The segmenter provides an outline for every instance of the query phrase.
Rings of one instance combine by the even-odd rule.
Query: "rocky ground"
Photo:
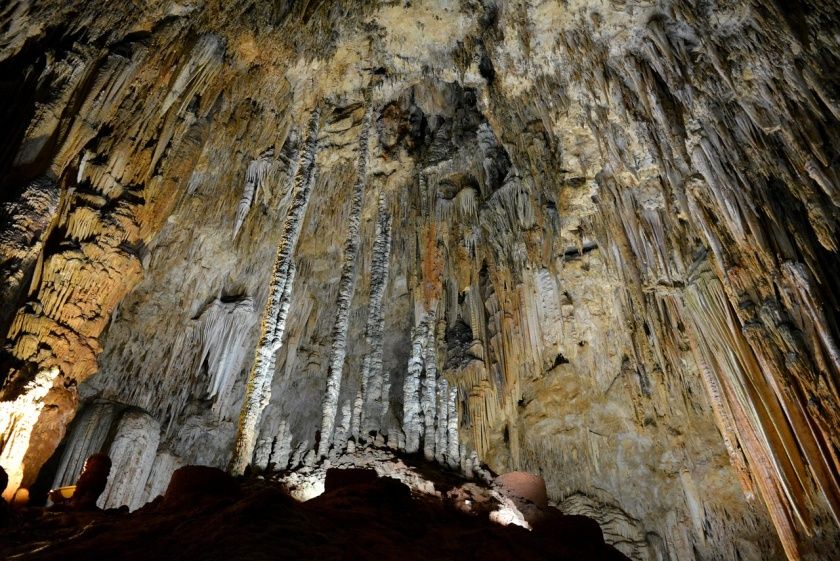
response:
[[[178,471],[165,494],[131,514],[125,509],[68,512],[33,507],[19,512],[0,533],[0,553],[10,560],[171,559],[233,560],[238,559],[523,559],[622,560],[627,558],[605,542],[597,522],[582,516],[564,516],[559,510],[514,499],[522,508],[492,485],[467,481],[430,464],[418,463],[413,467],[394,457],[384,461],[372,461],[370,469],[324,469],[323,465],[295,475],[299,490],[301,479],[324,477],[323,493],[303,503],[290,495],[290,473],[233,479],[217,469],[188,467]],[[519,526],[526,517],[531,530]],[[388,472],[392,476],[378,477],[375,471]]]

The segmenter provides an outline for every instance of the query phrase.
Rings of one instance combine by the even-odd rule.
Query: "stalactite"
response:
[[[238,205],[233,230],[233,238],[235,239],[251,207],[257,192],[263,185],[269,176],[270,171],[274,163],[274,149],[269,149],[258,158],[251,161],[246,172],[246,178],[241,199]]]
[[[73,410],[76,390],[139,407],[162,424],[162,444],[144,489],[151,495],[176,461],[227,460],[233,413],[257,320],[250,298],[268,296],[245,396],[232,468],[316,464],[316,451],[340,454],[347,436],[403,448],[482,476],[481,460],[496,470],[539,469],[560,498],[595,489],[611,497],[585,502],[593,515],[620,520],[604,533],[638,558],[777,560],[780,553],[771,523],[792,559],[837,537],[827,510],[840,520],[838,270],[838,115],[836,67],[840,11],[829,2],[782,2],[673,0],[605,2],[487,2],[449,5],[443,18],[424,2],[370,3],[359,17],[337,18],[335,9],[306,10],[304,22],[263,17],[263,11],[202,2],[161,10],[156,3],[104,10],[79,2],[68,12],[30,1],[0,13],[0,64],[9,67],[10,108],[0,114],[10,141],[0,148],[0,184],[12,186],[0,216],[0,322],[11,362],[25,365],[0,390],[0,454],[24,458],[36,472]],[[275,152],[298,114],[320,96],[343,103],[320,130]],[[364,115],[363,136],[374,121],[378,143],[367,173],[344,180],[368,153],[357,142],[360,88],[372,81],[363,103],[385,109]],[[110,418],[96,434],[69,434],[60,471],[63,482],[102,438]],[[362,255],[358,238],[365,188],[380,194],[371,256]],[[307,212],[316,149],[325,191],[311,198],[319,216]],[[54,388],[26,386],[32,375],[58,365]],[[291,179],[280,203],[273,187],[281,165]],[[434,33],[409,31],[402,23],[431,21]],[[344,241],[341,268],[323,261]],[[758,494],[769,511],[741,499],[738,482],[748,497]],[[352,303],[355,293],[370,296],[366,312]],[[260,279],[276,249],[269,287]],[[27,433],[32,414],[44,431]]]
[[[189,94],[200,90],[212,73],[214,68],[214,64],[218,64],[223,48],[220,38],[212,34],[204,34],[197,40],[187,61],[181,68],[179,73],[162,103],[159,110],[160,115],[164,115],[179,98],[184,106],[192,100],[194,96]]]
[[[159,376],[160,365],[147,359],[145,345],[126,345],[120,352],[120,360],[128,364],[138,362],[133,371],[138,382],[126,386],[122,377],[107,377],[103,383],[104,392],[112,399],[140,407],[164,422],[164,434],[170,436],[178,427],[183,413],[191,398],[210,399],[213,412],[218,420],[235,415],[235,404],[240,396],[234,395],[233,388],[238,376],[246,365],[249,350],[248,343],[256,320],[252,298],[246,296],[226,297],[220,295],[198,311],[196,315],[186,321],[183,327],[161,355],[167,360],[162,370],[173,373],[185,373],[184,379],[174,376]]]
[[[327,453],[331,443],[341,383],[346,350],[350,307],[356,282],[356,264],[360,242],[359,230],[361,213],[363,205],[365,185],[367,180],[368,144],[372,111],[368,110],[364,118],[359,139],[359,151],[357,163],[357,177],[351,197],[348,229],[344,249],[344,257],[338,289],[337,309],[332,334],[332,342],[327,377],[327,382],[322,405],[321,439],[319,443],[318,456],[323,458]]]
[[[282,343],[295,274],[294,253],[307,209],[316,169],[315,161],[321,112],[316,108],[310,118],[307,143],[302,153],[295,193],[284,224],[283,234],[278,249],[270,284],[270,289],[263,320],[263,333],[257,347],[253,368],[247,386],[231,466],[233,472],[242,473],[251,460],[255,445],[257,429],[263,411],[268,404],[276,354]]]
[[[739,481],[746,496],[751,499],[754,495],[753,482],[742,451],[738,443],[736,424],[732,413],[718,382],[700,351],[695,349],[698,362],[709,399],[724,441],[725,446],[730,457],[730,461],[739,477]]]
[[[0,278],[4,278],[0,291],[0,325],[4,325],[14,310],[13,306],[20,300],[21,294],[26,289],[25,284],[29,271],[35,267],[33,283],[37,283],[40,255],[51,222],[57,211],[60,198],[59,191],[54,181],[45,177],[31,182],[16,201],[0,205],[0,210],[10,227],[0,230]]]
[[[368,317],[365,329],[365,338],[369,351],[363,360],[362,373],[362,410],[361,433],[365,437],[374,430],[379,430],[388,405],[388,395],[390,384],[382,378],[387,375],[382,369],[384,318],[383,300],[388,281],[391,246],[391,228],[392,218],[387,208],[384,194],[380,194],[371,268],[370,301],[368,308]]]
[[[198,365],[209,364],[207,392],[208,397],[215,398],[214,409],[218,413],[224,410],[234,379],[244,361],[245,345],[252,322],[254,308],[252,298],[243,298],[230,302],[225,302],[219,299],[214,301],[201,317],[200,338],[202,351],[199,355]]]
[[[756,360],[733,316],[719,281],[711,276],[711,271],[700,269],[686,293],[688,305],[705,362],[713,366],[716,377],[713,381],[715,388],[719,388],[732,413],[735,435],[742,446],[760,491],[789,559],[794,560],[800,559],[796,538],[795,521],[799,522],[806,531],[810,531],[810,519],[808,507],[805,503],[808,476],[796,450],[785,452],[785,447],[792,445],[786,419],[781,418],[773,397],[769,396]],[[730,423],[724,423],[720,430],[732,430]],[[713,393],[711,398],[718,399]]]

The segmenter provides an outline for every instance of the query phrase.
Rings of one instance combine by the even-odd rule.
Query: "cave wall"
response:
[[[608,540],[634,559],[827,559],[838,555],[838,374],[838,158],[837,8],[818,2],[469,1],[437,2],[150,2],[145,5],[16,1],[0,12],[4,147],[0,157],[2,194],[0,328],[5,330],[0,459],[16,484],[28,486],[70,429],[54,461],[54,484],[70,483],[84,454],[106,449],[121,466],[102,503],[138,505],[159,492],[172,470],[183,463],[284,468],[313,463],[363,439],[376,441],[471,471],[481,461],[497,473],[521,468],[544,475],[553,503],[600,520]]]

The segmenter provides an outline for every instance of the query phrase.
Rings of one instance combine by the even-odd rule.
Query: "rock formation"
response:
[[[0,463],[11,476],[7,495],[41,481],[69,484],[86,456],[102,451],[115,462],[104,501],[136,508],[163,491],[174,469],[190,463],[243,471],[321,466],[364,444],[415,452],[468,473],[528,471],[544,478],[550,504],[598,519],[608,541],[634,560],[759,559],[813,560],[840,557],[840,247],[840,78],[840,5],[819,0],[653,0],[177,1],[130,2],[13,0],[0,10],[0,131],[0,332]]]

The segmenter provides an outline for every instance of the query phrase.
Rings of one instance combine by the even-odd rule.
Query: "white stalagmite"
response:
[[[106,509],[126,505],[133,511],[143,505],[146,497],[146,485],[154,465],[160,438],[160,424],[146,413],[138,410],[133,410],[125,412],[117,425],[116,434],[108,452],[113,462],[107,486],[98,503]]]
[[[145,494],[144,503],[153,500],[157,497],[164,494],[175,470],[183,466],[183,462],[179,457],[168,451],[161,449],[156,456],[149,476],[145,488]]]
[[[295,449],[290,460],[289,469],[294,469],[298,467],[302,464],[304,457],[309,451],[309,440],[302,440]]]
[[[357,441],[359,440],[363,405],[364,406],[361,387],[355,396],[353,408],[351,427],[351,436]]]
[[[412,348],[408,363],[404,385],[403,416],[403,430],[405,434],[405,441],[404,448],[406,452],[413,453],[419,449],[419,438],[424,425],[420,416],[421,410],[420,386],[424,362],[424,351],[429,333],[429,319],[427,313],[415,328],[412,340]]]
[[[443,466],[448,450],[447,443],[449,411],[449,387],[447,379],[442,376],[438,379],[436,392],[437,412],[435,439],[435,461]]]
[[[425,375],[423,379],[421,395],[421,408],[423,415],[424,438],[423,445],[424,456],[428,460],[433,460],[435,456],[435,442],[436,400],[437,371],[436,340],[434,331],[434,315],[429,316],[429,332],[424,353],[425,365]]]
[[[332,334],[332,341],[326,388],[322,404],[322,413],[321,436],[318,449],[318,457],[324,457],[328,452],[334,427],[346,351],[350,306],[354,290],[356,277],[356,264],[360,243],[359,228],[366,180],[368,151],[368,143],[371,115],[369,110],[365,115],[359,140],[359,153],[357,163],[357,179],[352,193],[348,232],[344,247],[344,257],[339,284],[336,316]]]
[[[274,162],[274,153],[273,149],[269,149],[258,158],[251,161],[246,172],[246,178],[241,199],[237,207],[236,215],[233,232],[233,237],[235,239],[253,203],[256,193],[264,183],[268,177]]]
[[[275,437],[274,447],[270,458],[270,462],[276,470],[283,470],[288,467],[292,453],[291,442],[292,444],[292,434],[288,427],[287,421],[283,420],[280,425],[276,439]]]
[[[253,456],[259,421],[270,398],[271,384],[273,377],[276,353],[281,346],[289,307],[295,272],[294,255],[308,204],[316,170],[315,162],[320,118],[320,111],[315,108],[310,119],[307,143],[301,154],[301,159],[295,192],[287,215],[272,274],[268,299],[263,319],[263,333],[256,350],[254,364],[248,382],[236,441],[230,468],[233,473],[242,474]]]
[[[362,407],[361,436],[365,437],[372,431],[381,429],[381,424],[386,411],[390,384],[383,377],[383,346],[384,318],[383,299],[388,280],[391,244],[391,217],[388,211],[384,194],[380,194],[378,217],[376,227],[371,270],[370,302],[365,337],[369,351],[364,360],[362,370]]]
[[[263,437],[257,441],[253,455],[252,466],[261,471],[267,469],[273,446],[275,442],[275,438]]]
[[[335,444],[332,455],[337,456],[344,452],[347,443],[350,430],[351,418],[351,406],[349,401],[345,401],[342,406],[340,419],[335,429]]]
[[[447,440],[448,442],[448,462],[451,467],[456,467],[460,462],[460,449],[459,442],[458,421],[459,423],[457,408],[458,390],[457,385],[453,385],[449,389],[449,397],[447,406],[448,410],[447,415],[448,422],[447,429],[448,436]]]

